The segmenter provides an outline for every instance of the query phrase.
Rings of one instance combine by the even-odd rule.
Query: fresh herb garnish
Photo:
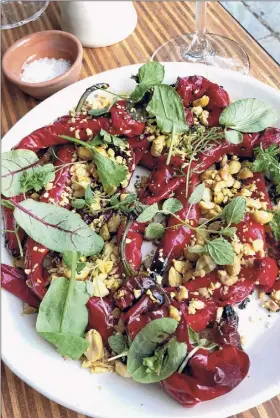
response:
[[[188,362],[198,350],[202,348],[209,351],[214,349],[219,346],[217,344],[210,341],[205,338],[201,337],[199,333],[195,332],[189,325],[188,328],[188,333],[189,339],[191,343],[194,347],[188,354],[181,365],[178,371],[178,373],[182,373]]]
[[[46,184],[54,179],[54,167],[51,163],[44,166],[39,165],[39,159],[33,151],[20,149],[3,153],[2,158],[2,171],[1,180],[2,194],[6,197],[13,197],[24,193],[33,188],[37,191],[41,189]]]
[[[234,102],[224,109],[220,116],[219,121],[220,124],[237,131],[242,132],[246,132],[250,133],[259,132],[270,126],[272,126],[276,123],[278,119],[278,115],[276,110],[272,108],[263,102],[252,98],[242,99]]]
[[[280,148],[275,144],[273,144],[264,150],[262,146],[254,149],[255,159],[251,167],[254,172],[264,172],[275,184],[277,193],[280,193]]]
[[[88,144],[92,146],[96,146],[104,144],[104,143],[107,144],[115,146],[116,148],[120,148],[124,149],[128,147],[128,143],[124,140],[115,135],[113,135],[102,129],[101,129],[100,133],[90,142]]]
[[[85,306],[89,298],[86,288],[86,283],[82,281],[76,281],[76,275],[77,253],[72,253],[71,268],[71,276],[70,280],[60,277],[54,280],[51,284],[43,300],[40,305],[39,311],[36,323],[36,329],[39,334],[56,347],[61,355],[75,360],[81,357],[88,347],[88,342],[84,337],[84,332],[88,322],[88,312]]]
[[[163,204],[162,209],[159,209],[159,207],[157,203],[155,203],[143,210],[143,211],[138,217],[136,220],[140,223],[144,223],[148,222],[153,219],[154,216],[159,213],[166,214],[172,214],[177,212],[181,210],[183,206],[182,207],[182,203],[179,200],[174,198],[171,198],[166,200]]]
[[[198,185],[194,190],[188,200],[189,203],[193,205],[200,202],[202,199],[204,195],[206,188],[203,182],[202,184]]]
[[[122,357],[127,356],[128,352],[128,346],[127,337],[122,334],[117,334],[110,336],[108,339],[108,343],[112,351],[114,351],[117,355],[117,357]],[[112,358],[115,359],[116,357]]]
[[[137,382],[144,383],[151,383],[160,381],[167,378],[176,371],[185,357],[186,353],[186,343],[178,343],[174,337],[168,341],[177,328],[178,324],[176,320],[169,318],[160,318],[152,321],[139,331],[132,343],[128,352],[127,367],[128,371]]]
[[[152,98],[147,106],[147,110],[151,116],[156,116],[157,124],[161,131],[165,133],[171,133],[171,141],[170,145],[169,152],[166,163],[168,165],[171,159],[173,146],[176,134],[181,134],[184,132],[188,131],[189,127],[186,123],[182,98],[178,94],[173,87],[168,85],[162,84],[154,87],[154,90]]]
[[[278,210],[272,213],[274,214],[273,218],[269,224],[271,228],[274,238],[278,241],[280,241],[280,210]]]
[[[60,135],[61,138],[68,140],[90,149],[92,151],[94,160],[96,166],[99,179],[102,184],[103,188],[106,193],[110,193],[122,183],[127,177],[128,173],[128,169],[125,165],[119,164],[109,158],[105,157],[96,150],[95,146],[90,144],[91,143],[81,141],[75,138],[70,137],[65,135]]]
[[[241,132],[233,130],[228,131],[230,130],[225,129],[224,132],[225,138],[227,142],[234,144],[238,144],[242,143],[243,139],[243,136]]]
[[[51,250],[58,252],[73,251],[79,251],[85,255],[94,255],[99,253],[102,249],[104,244],[103,239],[92,230],[79,216],[64,208],[50,204],[35,201],[30,198],[19,203],[13,202],[15,207],[14,216],[19,226],[33,239]]]
[[[117,101],[117,98],[114,98],[107,106],[103,108],[93,109],[88,110],[88,114],[92,116],[97,117],[101,116],[109,112],[110,110],[114,105]]]
[[[161,84],[164,78],[165,69],[163,65],[157,62],[150,62],[141,66],[136,77],[134,77],[139,84],[137,85],[135,89],[132,93],[130,97],[134,102],[140,101],[148,90],[157,85]]]
[[[64,252],[63,255],[63,260],[66,266],[71,269],[72,267],[72,257],[73,253],[71,252]],[[77,261],[76,270],[76,271],[78,274],[85,268],[86,264],[85,262],[81,262]],[[77,255],[78,259],[82,256],[81,255],[78,251]]]
[[[230,225],[234,223],[238,224],[242,221],[245,215],[246,211],[246,199],[242,197],[236,197],[228,204],[225,207],[220,215],[220,216],[224,217],[228,225]]]
[[[148,239],[158,239],[162,237],[165,231],[165,229],[162,224],[158,223],[152,223],[148,225],[145,230],[145,237]]]

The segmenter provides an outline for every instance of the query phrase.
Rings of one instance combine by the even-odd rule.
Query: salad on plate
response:
[[[95,373],[114,372],[143,384],[160,383],[167,394],[186,407],[224,395],[237,386],[247,375],[251,361],[243,349],[238,327],[237,307],[244,309],[254,294],[258,296],[260,305],[274,316],[280,309],[280,281],[279,277],[280,241],[280,129],[273,127],[278,119],[277,112],[265,103],[250,97],[232,102],[224,88],[199,75],[178,78],[174,85],[164,84],[164,66],[156,61],[141,66],[137,74],[132,76],[136,83],[134,91],[128,95],[117,94],[105,83],[96,84],[85,91],[76,107],[52,123],[36,130],[25,137],[12,150],[2,154],[2,201],[5,243],[13,258],[13,266],[2,264],[1,279],[2,287],[24,301],[24,313],[37,313],[36,331],[59,351],[63,357],[81,361],[82,366]],[[144,167],[148,175],[140,175],[139,167]]]

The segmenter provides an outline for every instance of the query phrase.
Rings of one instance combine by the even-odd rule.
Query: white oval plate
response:
[[[258,301],[252,301],[245,310],[241,312],[241,334],[246,335],[247,341],[245,348],[252,360],[249,375],[238,387],[228,394],[217,399],[200,404],[191,410],[185,409],[175,402],[156,385],[140,385],[130,379],[125,379],[113,374],[92,374],[80,367],[80,363],[69,360],[63,360],[53,347],[35,333],[35,315],[21,316],[22,304],[20,300],[3,290],[2,295],[2,356],[4,361],[13,372],[35,389],[54,401],[86,415],[96,418],[143,418],[147,416],[163,418],[173,417],[212,418],[223,418],[251,408],[280,393],[279,349],[280,345],[280,321],[276,314],[269,319],[266,312],[260,309]],[[108,71],[85,79],[57,93],[37,106],[19,121],[5,136],[2,141],[3,150],[7,151],[26,135],[34,130],[51,122],[59,116],[66,114],[70,107],[75,106],[80,96],[87,87],[98,82],[109,82],[114,91],[122,92],[132,90],[135,84],[129,77],[137,72],[139,65],[134,65]],[[253,97],[261,100],[280,110],[280,97],[276,90],[252,78],[235,73],[210,67],[180,63],[166,63],[166,83],[174,83],[177,76],[202,75],[223,86],[229,93],[232,99]],[[7,252],[4,248],[2,255],[3,262],[11,262]],[[256,322],[248,322],[248,315],[263,318]],[[268,319],[271,327],[266,327]]]

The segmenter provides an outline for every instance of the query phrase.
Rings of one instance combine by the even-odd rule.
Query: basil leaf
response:
[[[228,237],[233,238],[236,233],[237,229],[236,227],[228,227],[226,228],[221,230],[222,235]]]
[[[162,85],[155,86],[152,98],[147,106],[147,110],[151,116],[156,116],[157,124],[161,131],[167,133],[179,134],[187,131],[188,127],[185,120],[184,109],[183,103],[181,98],[175,90],[170,86],[162,84]]]
[[[17,150],[6,152],[2,154],[1,175],[1,186],[2,194],[6,197],[13,197],[22,194],[24,191],[21,185],[22,174],[26,172],[33,172],[35,165],[40,161],[36,154],[32,151],[19,149]]]
[[[194,204],[199,203],[202,199],[205,192],[206,188],[203,182],[202,184],[198,185],[194,190],[188,200],[188,201],[190,204]]]
[[[229,131],[230,130],[225,130],[224,132],[226,141],[233,144],[239,144],[243,142],[243,136],[241,132],[233,130]]]
[[[96,165],[98,177],[102,184],[103,188],[106,193],[109,193],[119,186],[127,177],[129,172],[128,173],[128,168],[124,165],[118,164],[115,162],[95,151],[94,154],[94,161]]]
[[[156,350],[154,357],[143,358],[143,364],[134,372],[132,376],[135,381],[146,384],[158,382],[168,378],[170,376],[176,371],[184,359],[187,351],[186,344],[177,342],[174,336],[168,343]]]
[[[159,210],[158,205],[159,204],[155,203],[145,209],[144,210],[137,218],[136,221],[140,223],[145,223],[151,220],[157,214]]]
[[[270,107],[263,102],[252,98],[242,99],[234,102],[224,109],[220,116],[219,121],[220,124],[235,130],[242,132],[246,132],[250,133],[257,132],[261,131],[268,127],[272,126],[276,123],[278,119],[278,115],[276,110]]]
[[[73,199],[71,203],[71,205],[73,208],[80,209],[84,208],[85,204],[86,206],[86,201],[83,199]]]
[[[88,342],[83,338],[84,332],[88,322],[88,312],[86,306],[89,296],[86,290],[86,283],[81,281],[76,281],[76,275],[77,253],[72,253],[71,278],[70,280],[61,277],[53,280],[43,300],[40,305],[39,311],[36,323],[36,328],[37,332],[54,345],[56,346],[61,355],[69,357],[73,359],[78,359],[88,347]]]
[[[155,61],[147,63],[140,67],[137,77],[136,77],[139,81],[139,85],[137,85],[134,91],[130,96],[132,100],[136,102],[141,100],[146,92],[151,88],[162,83],[164,76],[165,70],[163,65]]]
[[[217,238],[207,243],[206,246],[207,251],[216,264],[221,265],[228,265],[233,264],[234,258],[234,253],[232,245],[229,242],[222,238]]]
[[[236,197],[228,204],[226,205],[221,214],[221,216],[224,216],[228,224],[236,223],[236,224],[240,223],[243,219],[245,215],[246,211],[246,199],[242,197]]]
[[[51,250],[58,252],[73,251],[79,251],[86,256],[98,254],[102,249],[104,244],[103,239],[92,230],[79,216],[64,208],[50,204],[35,201],[31,199],[27,199],[19,204],[15,202],[14,216],[19,226],[33,239]]]
[[[99,109],[92,109],[88,111],[88,114],[97,117],[103,115],[109,112],[110,110],[116,102],[117,100],[117,98],[114,98],[111,103],[109,103],[106,107]]]
[[[170,213],[175,213],[181,210],[183,207],[182,203],[177,199],[175,198],[169,198],[163,203],[162,212],[168,212],[166,213],[172,212]]]
[[[178,321],[170,318],[159,318],[161,319],[156,319],[147,324],[145,327],[140,330],[134,339],[129,349],[127,363],[127,367],[129,374],[133,375],[138,369],[142,367],[144,358],[149,356],[156,350],[157,346],[165,341],[168,337],[174,333],[178,325]]]
[[[148,225],[145,230],[145,237],[148,239],[158,239],[162,237],[165,231],[165,229],[162,224],[158,223],[152,223]]]
[[[127,339],[124,335],[120,334],[116,334],[111,336],[108,338],[108,343],[112,351],[113,351],[117,354],[125,353],[128,349]]]

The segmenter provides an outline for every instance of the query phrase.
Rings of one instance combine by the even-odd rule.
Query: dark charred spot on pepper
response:
[[[238,306],[238,308],[242,310],[246,308],[247,304],[251,301],[250,300],[248,297],[244,299]]]

